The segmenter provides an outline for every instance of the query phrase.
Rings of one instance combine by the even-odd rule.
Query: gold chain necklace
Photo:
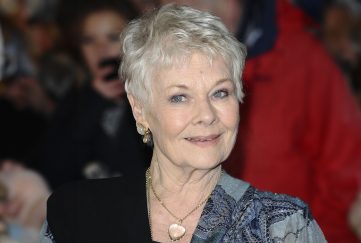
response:
[[[176,219],[177,223],[174,223],[169,226],[168,231],[169,236],[171,240],[172,241],[176,241],[182,239],[186,233],[186,230],[184,226],[182,226],[183,221],[189,216],[202,206],[210,197],[212,193],[212,190],[209,194],[209,195],[194,208],[183,217],[181,218],[177,217],[174,213],[172,213],[160,198],[156,192],[153,186],[152,179],[150,171],[149,167],[146,172],[146,179],[147,195],[148,213],[148,217],[150,226],[151,234],[152,239],[153,239],[151,222],[150,201],[150,188],[157,200],[161,205],[172,217]],[[222,175],[223,171],[221,171]]]
[[[148,168],[146,172],[146,191],[147,203],[148,213],[148,217],[150,229],[151,238],[153,241],[152,227],[151,220],[150,203],[150,189],[149,185],[150,179],[150,168]]]

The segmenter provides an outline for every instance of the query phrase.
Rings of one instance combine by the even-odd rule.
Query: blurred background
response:
[[[117,70],[121,61],[119,54],[119,34],[127,23],[138,16],[161,5],[175,1],[129,0],[0,0],[0,78],[0,242],[36,242],[42,223],[45,219],[46,200],[51,191],[68,182],[81,179],[105,178],[130,173],[141,177],[150,160],[151,149],[141,143],[125,96],[122,80],[118,79]],[[347,220],[347,211],[357,200],[357,195],[361,185],[361,128],[360,116],[361,100],[361,0],[197,0],[193,1],[177,1],[218,15],[239,40],[246,44],[248,49],[249,71],[246,63],[245,84],[246,94],[250,94],[241,110],[241,116],[247,117],[240,130],[250,128],[256,103],[248,102],[258,86],[250,84],[253,77],[270,88],[265,95],[274,96],[265,102],[272,103],[285,93],[297,93],[301,104],[316,100],[297,115],[298,124],[292,127],[292,133],[300,137],[303,130],[299,128],[312,114],[321,124],[314,133],[329,133],[323,128],[329,125],[324,119],[333,120],[333,116],[351,122],[344,126],[332,125],[331,129],[340,131],[329,137],[340,143],[349,144],[353,151],[350,156],[344,156],[336,167],[355,172],[349,178],[357,178],[356,186],[345,183],[353,190],[345,200],[346,209],[341,210],[344,215],[338,224],[346,230],[338,236],[332,234],[333,228],[320,218],[321,226],[331,242],[357,242],[356,237],[361,229],[360,218],[352,219],[352,227]],[[280,73],[289,85],[282,90],[276,85],[269,85],[274,68],[257,74],[257,70],[263,70],[261,62],[253,61],[260,57],[269,58],[268,66],[276,65],[270,57],[272,50],[279,51],[274,56],[293,61],[283,61],[278,69],[290,72],[296,77]],[[242,141],[238,141],[227,170],[231,174],[241,178],[245,177],[253,183],[251,176],[243,176],[246,160]],[[261,188],[296,195],[312,205],[311,191],[306,195],[280,188],[272,188],[255,180],[254,184]],[[259,134],[258,139],[271,140],[284,128],[273,125],[273,134]],[[285,119],[295,113],[292,108],[281,107],[276,116]],[[296,29],[306,33],[312,38],[304,41],[294,33]],[[313,84],[324,75],[331,78],[313,89]],[[283,52],[281,46],[292,42],[289,48],[295,51]],[[302,180],[312,181],[310,173],[304,173]],[[324,116],[325,109],[335,110],[332,116]],[[311,152],[316,153],[326,148],[319,146]],[[297,147],[292,138],[284,142]],[[289,97],[282,100],[292,105],[293,100]],[[299,41],[299,48],[293,46],[295,39]],[[323,104],[322,108],[313,110],[319,103]],[[330,149],[335,152],[340,146],[336,145]],[[261,112],[265,123],[267,115]],[[122,161],[134,161],[130,165]],[[268,126],[272,126],[272,121],[267,121]],[[336,96],[332,102],[327,99]],[[283,35],[287,31],[292,35]],[[324,145],[327,141],[318,141]],[[288,175],[291,182],[293,175]],[[344,232],[348,237],[342,238]]]

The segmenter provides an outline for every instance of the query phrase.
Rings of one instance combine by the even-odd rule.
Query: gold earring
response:
[[[143,138],[143,143],[148,144],[151,140],[151,133],[148,127],[144,133]]]
[[[137,122],[136,124],[137,132],[141,135],[143,136],[143,143],[147,144],[148,143],[151,141],[151,131],[143,125],[142,124]]]
[[[144,135],[146,130],[146,129],[142,124],[137,122],[136,125],[137,131],[140,135]]]

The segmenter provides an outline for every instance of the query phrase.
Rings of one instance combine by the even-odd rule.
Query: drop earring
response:
[[[148,144],[151,140],[151,133],[149,129],[150,128],[147,128],[143,136],[143,143]]]
[[[146,130],[144,126],[140,123],[137,122],[136,125],[137,131],[140,135],[144,135],[145,134],[145,130]]]
[[[143,136],[142,141],[146,144],[150,142],[151,140],[151,131],[143,125],[142,124],[137,122],[136,124],[137,132],[141,135]]]

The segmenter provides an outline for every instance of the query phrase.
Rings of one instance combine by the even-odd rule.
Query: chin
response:
[[[204,158],[199,158],[199,157],[187,160],[192,162],[190,163],[188,164],[196,169],[205,170],[210,170],[215,168],[221,164],[225,159],[216,159],[215,157],[211,157],[211,158],[208,156]]]

